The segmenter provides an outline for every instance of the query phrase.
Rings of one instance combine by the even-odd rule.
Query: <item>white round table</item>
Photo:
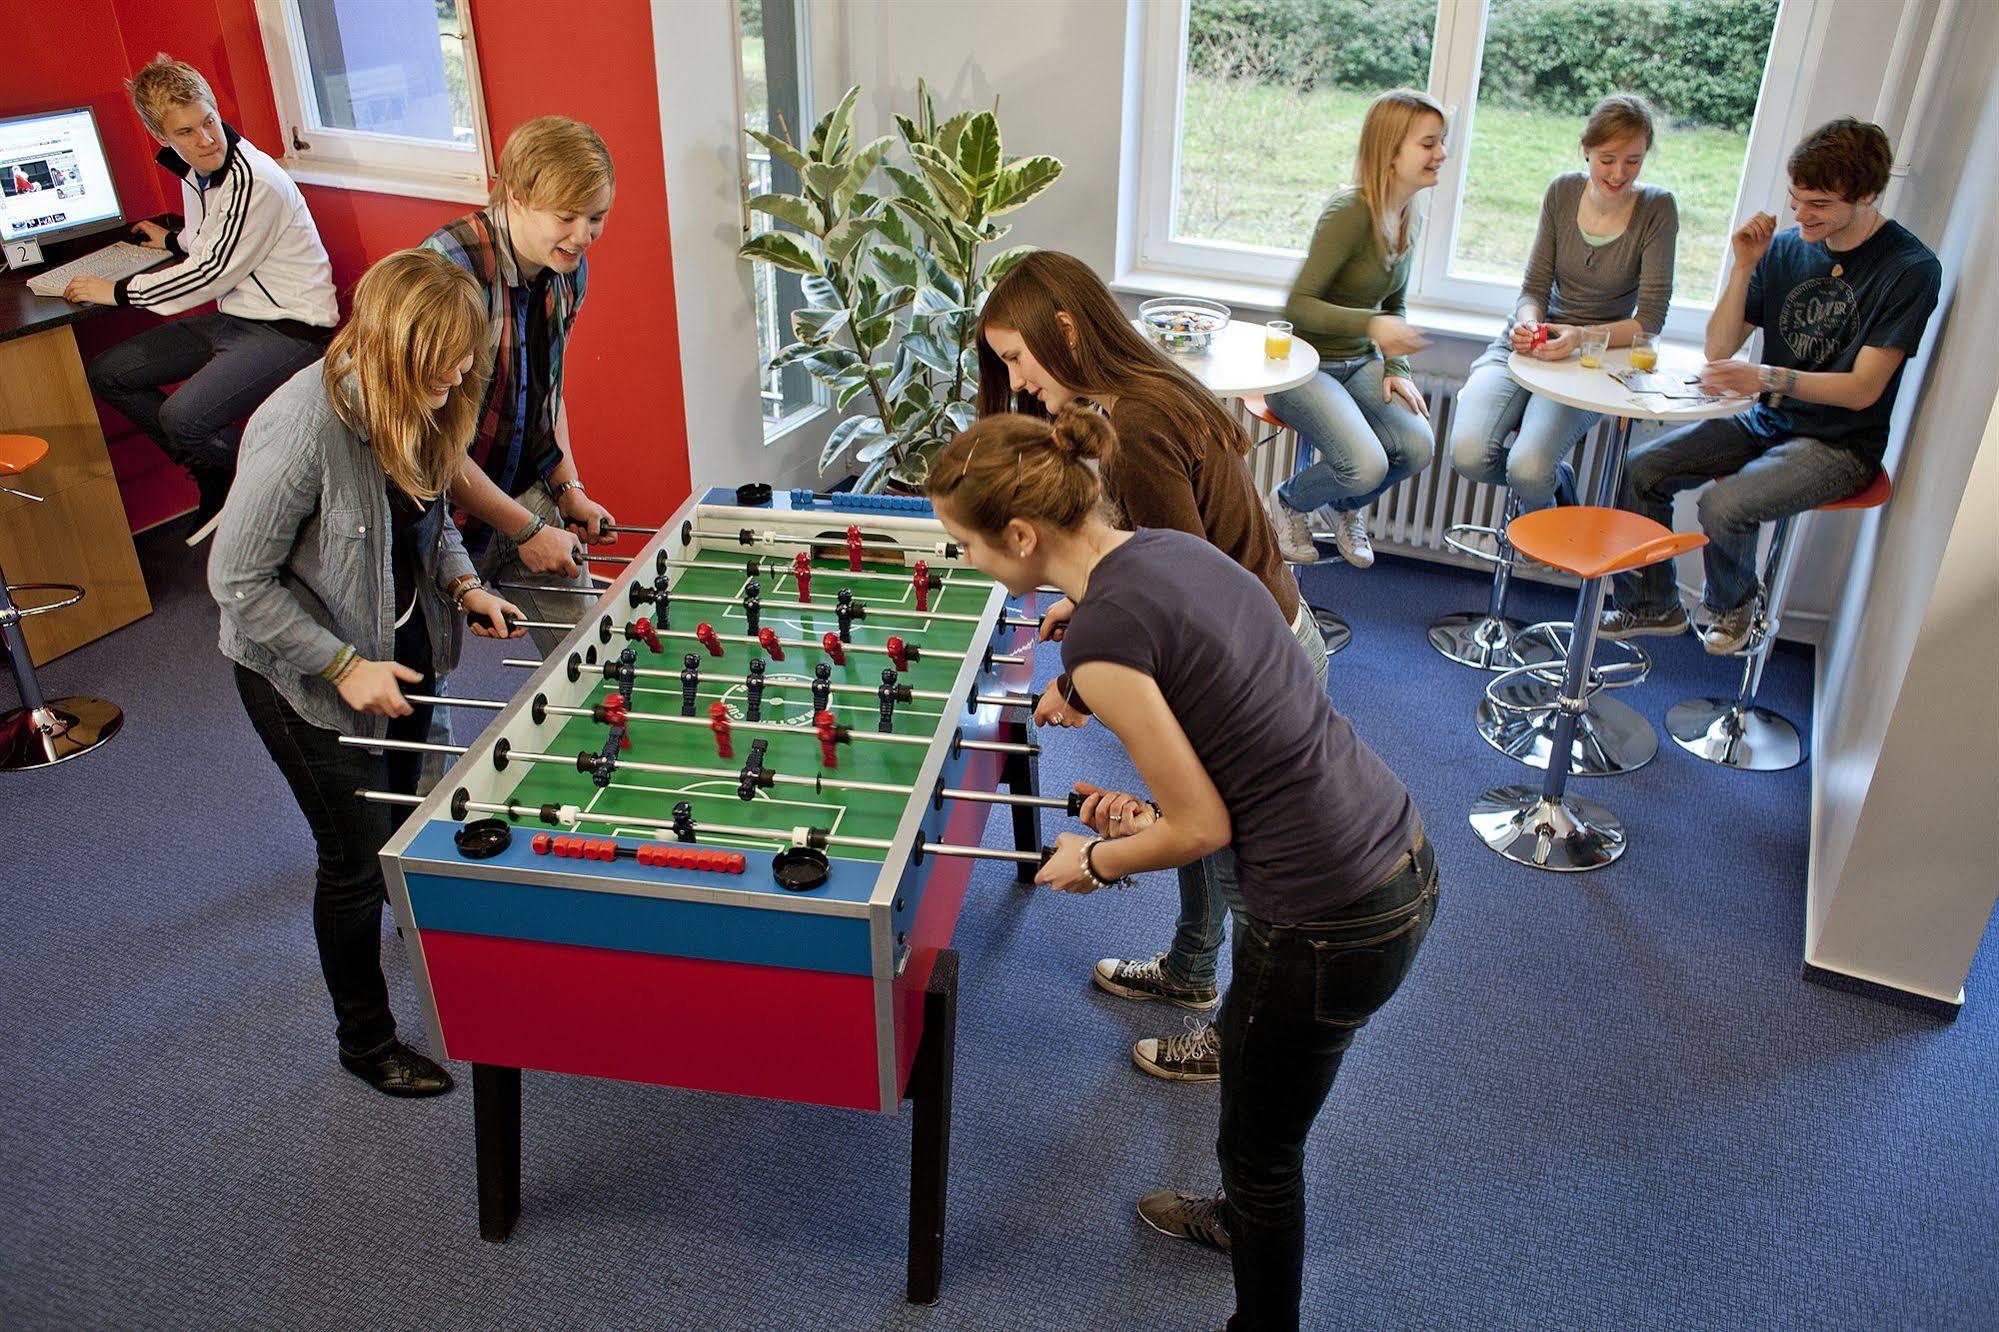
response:
[[[1603,354],[1600,367],[1584,368],[1576,356],[1559,361],[1547,361],[1515,353],[1508,358],[1508,372],[1515,381],[1532,392],[1562,404],[1612,417],[1615,421],[1594,502],[1601,507],[1616,507],[1625,455],[1634,421],[1687,422],[1735,415],[1748,409],[1756,400],[1750,396],[1702,402],[1633,393],[1611,375],[1629,369],[1629,348],[1614,348]],[[1661,346],[1656,374],[1694,375],[1704,362],[1693,348]]]
[[[1167,353],[1170,359],[1187,370],[1217,397],[1232,398],[1268,394],[1295,387],[1309,381],[1319,370],[1319,352],[1294,332],[1289,358],[1277,361],[1264,357],[1265,324],[1233,318],[1217,335],[1207,352],[1198,355]],[[1140,320],[1132,321],[1142,336],[1147,336]]]

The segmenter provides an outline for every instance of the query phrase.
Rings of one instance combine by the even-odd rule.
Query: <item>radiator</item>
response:
[[[1505,488],[1466,480],[1450,467],[1448,441],[1460,378],[1425,372],[1416,379],[1430,407],[1430,419],[1437,445],[1428,468],[1388,490],[1367,511],[1372,544],[1379,550],[1484,570],[1490,567],[1449,548],[1444,539],[1446,528],[1463,522],[1496,527],[1502,521],[1506,500]],[[1238,398],[1231,403],[1256,445],[1247,461],[1260,492],[1266,494],[1296,470],[1298,447],[1295,432],[1277,429],[1249,413]],[[1577,468],[1579,494],[1593,496],[1610,425],[1607,420],[1592,430],[1570,462]],[[1516,576],[1574,584],[1572,580],[1530,562],[1523,562]]]

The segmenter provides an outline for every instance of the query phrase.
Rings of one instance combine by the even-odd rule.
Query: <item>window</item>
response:
[[[810,104],[807,82],[805,7],[801,0],[737,0],[745,128],[800,142],[811,129],[803,120],[803,108]],[[754,286],[759,364],[764,365],[791,340],[791,314],[804,306],[801,275],[777,270],[772,264],[750,264]],[[761,373],[762,412],[767,435],[789,424],[819,404],[814,382],[802,366]],[[797,171],[746,135],[744,199],[767,193],[803,193]],[[781,225],[764,213],[747,212],[749,236]]]
[[[258,0],[258,13],[285,138],[283,155],[287,169],[301,181],[475,203],[488,200],[490,158],[468,0]]]
[[[1412,269],[1412,301],[1493,314],[1510,310],[1537,224],[1542,193],[1554,175],[1581,167],[1577,137],[1589,107],[1608,91],[1637,91],[1653,103],[1661,129],[1643,179],[1674,190],[1681,218],[1672,333],[1693,335],[1716,293],[1744,173],[1781,161],[1784,116],[1756,120],[1759,104],[1788,105],[1799,62],[1771,57],[1800,47],[1815,0],[1565,0],[1178,0],[1145,9],[1138,190],[1128,214],[1139,269],[1275,284],[1289,283],[1326,196],[1350,179],[1360,123],[1369,99],[1390,86],[1424,87],[1451,113],[1450,160],[1429,201],[1429,220]]]

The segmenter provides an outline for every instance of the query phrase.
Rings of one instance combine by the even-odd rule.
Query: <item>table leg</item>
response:
[[[520,1215],[521,1145],[521,1069],[474,1063],[473,1088],[478,1201],[481,1237],[489,1242],[502,1243],[509,1238]]]
[[[1013,795],[1038,795],[1038,758],[1035,754],[1007,755],[1000,777]],[[1039,807],[1015,805],[1011,809],[1015,846],[1018,850],[1038,853],[1041,847]],[[1004,723],[1003,729],[1010,741],[1017,743],[1031,743],[1033,738],[1025,721],[1014,719]],[[1023,884],[1033,884],[1037,866],[1026,862],[1018,862],[1016,872],[1017,881]]]
[[[1602,461],[1595,503],[1598,507],[1615,508],[1619,497],[1623,466],[1634,423],[1632,418],[1620,417],[1615,420],[1610,432],[1607,451]]]
[[[913,1108],[906,1297],[910,1303],[933,1305],[939,1298],[942,1274],[955,1039],[958,955],[947,948],[938,953],[924,998],[925,1030],[912,1066],[907,1093]]]

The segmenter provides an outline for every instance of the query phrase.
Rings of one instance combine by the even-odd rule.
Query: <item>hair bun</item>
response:
[[[1107,416],[1095,407],[1073,403],[1062,408],[1055,418],[1052,427],[1052,442],[1057,451],[1065,457],[1083,460],[1099,459],[1109,453],[1115,441],[1115,431]]]

